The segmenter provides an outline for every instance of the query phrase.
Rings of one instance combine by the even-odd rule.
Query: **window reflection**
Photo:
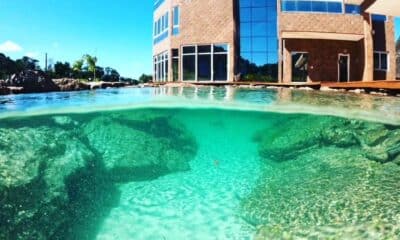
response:
[[[240,27],[240,51],[239,68],[242,76],[242,80],[265,81],[277,81],[278,75],[278,47],[277,24],[277,0],[240,0],[239,3]]]

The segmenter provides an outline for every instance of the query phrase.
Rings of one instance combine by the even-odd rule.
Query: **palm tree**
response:
[[[83,57],[83,58],[86,62],[88,66],[88,70],[92,72],[93,72],[93,76],[94,76],[93,80],[97,79],[96,78],[96,68],[97,58],[88,54],[85,54]]]
[[[84,62],[85,61],[81,59],[76,61],[75,61],[73,65],[73,68],[72,68],[74,72],[78,73],[80,76],[81,71],[82,73],[82,69]]]

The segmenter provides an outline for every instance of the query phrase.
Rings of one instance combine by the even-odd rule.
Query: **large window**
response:
[[[172,49],[172,67],[173,81],[178,81],[179,71],[179,50],[177,49]]]
[[[384,15],[372,14],[371,18],[373,21],[380,22],[385,22],[387,21],[387,17]]]
[[[157,44],[167,38],[169,34],[169,12],[167,12],[162,16],[154,23],[153,38],[153,44]]]
[[[173,8],[173,35],[178,35],[180,30],[179,31],[180,25],[180,10],[179,6],[177,6]]]
[[[345,13],[349,14],[353,14],[357,15],[361,14],[361,7],[359,5],[349,4],[345,4]]]
[[[249,1],[251,0],[240,0],[239,3],[240,27],[240,56],[239,65],[243,80],[272,81],[276,81],[278,77],[278,53],[277,6],[277,0]]]
[[[330,13],[343,13],[343,0],[282,0],[281,5],[282,11],[287,12],[309,12]]]
[[[168,52],[164,52],[154,57],[154,81],[157,82],[164,82],[168,81],[168,66],[169,56]]]
[[[154,11],[158,9],[165,1],[166,0],[155,0],[154,3]]]
[[[227,44],[216,44],[214,45],[206,45],[184,46],[182,48],[182,81],[228,81],[228,54],[229,50]]]
[[[378,71],[387,71],[388,69],[388,53],[386,52],[375,51],[374,54],[374,69]]]

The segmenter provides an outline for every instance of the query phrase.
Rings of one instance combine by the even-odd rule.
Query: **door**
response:
[[[341,82],[349,82],[350,78],[350,55],[348,54],[339,54],[338,65],[338,81]]]
[[[308,78],[308,68],[309,54],[305,52],[293,52],[292,55],[292,82],[307,82]]]

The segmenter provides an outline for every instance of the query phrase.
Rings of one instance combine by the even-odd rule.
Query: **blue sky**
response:
[[[67,61],[72,63],[86,53],[95,55],[99,58],[98,65],[103,67],[110,66],[116,68],[123,76],[136,78],[143,73],[152,73],[152,22],[153,0],[98,0],[92,1],[70,0],[0,0],[0,45],[5,43],[13,51],[4,53],[14,59],[26,55],[37,58],[44,66],[44,58],[46,51],[53,61]]]
[[[7,49],[13,50],[5,53],[15,59],[27,55],[39,59],[44,66],[44,58],[46,51],[54,63],[58,61],[67,61],[72,63],[86,53],[96,55],[99,60],[98,65],[103,67],[110,66],[116,68],[123,76],[136,78],[143,73],[152,73],[152,16],[153,0],[95,0],[90,1],[72,0],[0,0],[0,49],[5,44]],[[400,19],[396,19],[396,40],[400,35]]]

